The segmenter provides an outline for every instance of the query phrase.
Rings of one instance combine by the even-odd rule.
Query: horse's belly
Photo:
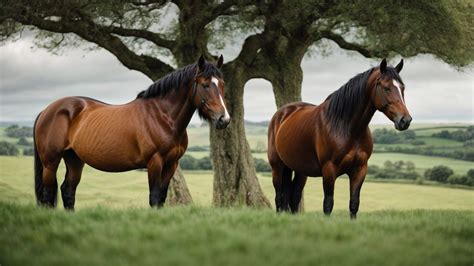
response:
[[[318,161],[311,158],[305,158],[303,159],[299,158],[296,154],[296,157],[291,155],[292,154],[285,153],[283,154],[279,154],[284,164],[294,171],[307,176],[312,176],[314,177],[321,176],[321,168]]]
[[[321,167],[318,160],[317,155],[314,148],[311,143],[304,142],[305,138],[298,139],[294,139],[290,142],[285,141],[281,140],[279,143],[277,139],[276,149],[279,156],[283,163],[287,166],[292,170],[305,175],[310,176],[321,176]]]
[[[120,172],[145,167],[146,165],[138,147],[137,142],[130,132],[122,132],[118,130],[104,130],[100,128],[94,129],[96,130],[82,129],[75,132],[70,141],[71,147],[79,157],[82,160],[87,164],[99,170],[111,172]]]
[[[72,148],[81,160],[87,164],[97,169],[102,171],[113,172],[121,172],[145,167],[144,163],[140,162],[140,159],[135,156],[130,156],[130,152],[120,148],[111,146],[107,148],[104,148],[91,145],[91,146],[72,147]]]

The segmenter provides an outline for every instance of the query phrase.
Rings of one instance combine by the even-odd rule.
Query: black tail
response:
[[[35,186],[35,192],[38,206],[39,205],[41,204],[40,200],[42,196],[42,190],[43,184],[42,180],[43,170],[43,166],[38,153],[36,145],[35,136],[36,123],[41,113],[36,117],[34,124],[33,131],[33,142],[34,148],[33,146],[34,152],[34,166]]]

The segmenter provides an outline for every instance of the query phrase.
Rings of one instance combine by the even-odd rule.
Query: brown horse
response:
[[[268,133],[268,158],[272,168],[273,182],[276,194],[275,200],[277,211],[288,211],[297,212],[305,184],[308,176],[322,176],[324,195],[323,209],[325,214],[329,215],[332,211],[335,179],[346,172],[350,179],[350,201],[349,206],[351,218],[355,218],[359,207],[360,190],[367,172],[367,162],[372,152],[373,144],[371,135],[368,125],[376,110],[383,112],[388,118],[394,122],[396,130],[404,130],[408,128],[412,119],[405,105],[404,98],[404,85],[399,75],[403,65],[403,59],[395,68],[387,66],[385,58],[378,68],[373,68],[352,78],[338,90],[334,92],[319,106],[301,102],[288,104],[277,111],[270,122]],[[296,172],[292,179],[292,171]]]
[[[63,158],[67,169],[65,179],[61,186],[63,204],[66,209],[74,209],[76,187],[80,181],[84,163],[102,171],[119,172],[142,168],[147,168],[149,185],[149,205],[160,207],[165,203],[169,183],[181,157],[187,148],[188,142],[186,128],[197,108],[201,118],[214,122],[215,128],[224,129],[231,120],[223,101],[224,83],[220,69],[223,63],[222,55],[216,64],[207,63],[202,56],[197,63],[190,65],[169,74],[151,85],[147,90],[140,92],[135,100],[123,105],[110,105],[93,99],[82,97],[67,97],[54,102],[38,115],[34,128],[35,156],[35,191],[38,204],[51,207],[56,206],[57,194],[57,185],[56,172],[61,159]]]

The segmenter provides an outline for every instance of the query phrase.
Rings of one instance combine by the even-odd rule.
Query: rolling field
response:
[[[372,154],[369,160],[369,165],[374,165],[383,166],[384,162],[388,160],[392,161],[392,162],[401,160],[406,161],[410,161],[414,162],[416,166],[416,170],[421,174],[423,174],[425,170],[434,166],[441,165],[445,165],[453,169],[454,172],[458,174],[464,174],[470,169],[474,169],[474,163],[467,161],[441,157],[418,155],[413,154],[393,153],[372,153]],[[263,159],[268,161],[266,153],[255,153],[253,157]],[[204,157],[205,155],[201,154],[195,157],[201,156]],[[194,152],[191,153],[194,157]]]
[[[368,182],[363,185],[360,208],[362,212],[389,209],[401,210],[422,209],[461,209],[474,211],[474,190],[452,188],[436,186],[424,186],[409,184]],[[148,207],[148,186],[146,172],[138,171],[133,171],[122,173],[107,173],[98,171],[86,165],[82,179],[77,191],[76,207],[80,208],[93,207],[98,205],[115,208]],[[32,168],[32,157],[9,157],[1,156],[0,161],[0,166],[2,170],[0,178],[0,201],[27,204],[34,204]],[[194,201],[196,205],[206,207],[211,206],[213,178],[211,171],[184,171],[186,180]],[[322,212],[322,201],[323,195],[321,178],[310,178],[305,188],[305,209],[309,212]],[[349,197],[349,183],[347,177],[341,177],[336,181],[335,200],[335,210],[347,210]],[[267,174],[259,174],[260,186],[273,205],[274,193],[271,177]],[[62,182],[65,171],[63,165],[58,172],[58,183]],[[59,205],[63,204],[59,199]]]

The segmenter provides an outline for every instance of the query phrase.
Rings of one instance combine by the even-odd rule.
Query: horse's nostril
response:
[[[221,115],[218,120],[220,122],[224,122],[225,118],[225,116],[223,115]]]

